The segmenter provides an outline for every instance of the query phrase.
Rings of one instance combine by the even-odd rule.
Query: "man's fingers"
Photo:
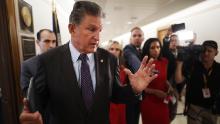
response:
[[[152,72],[156,70],[154,70],[155,68],[155,64],[153,64],[148,68],[149,69],[145,71],[150,74],[154,74],[156,72]]]
[[[23,121],[27,122],[28,121],[33,122],[33,120],[40,121],[41,117],[40,113],[39,112],[31,113],[26,113],[22,112],[20,116],[20,121],[22,122]]]
[[[159,76],[157,75],[159,74],[153,74],[153,75],[149,77],[150,82]]]
[[[146,63],[148,59],[148,56],[145,56],[142,60],[141,64],[139,69],[143,70],[146,66]]]
[[[154,60],[152,57],[148,62],[146,66],[146,68],[152,67],[151,66]]]
[[[124,70],[127,75],[130,76],[132,75],[132,73],[129,69],[125,68]]]
[[[147,72],[147,74],[149,70],[152,69],[152,66],[154,59],[151,58],[146,64],[143,70]]]
[[[27,98],[24,98],[23,101],[24,106],[23,111],[26,112],[30,112],[28,105],[29,100],[28,102]]]

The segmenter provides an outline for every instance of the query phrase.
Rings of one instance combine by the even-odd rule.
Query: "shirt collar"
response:
[[[69,44],[69,46],[71,54],[72,60],[73,62],[77,62],[78,59],[80,55],[80,53],[75,47],[72,43],[72,41],[70,41]],[[88,53],[87,56],[88,56],[88,60],[90,61],[94,60],[94,53]]]

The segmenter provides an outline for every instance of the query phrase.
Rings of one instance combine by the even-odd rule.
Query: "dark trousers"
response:
[[[176,84],[176,88],[179,95],[180,95],[185,85],[185,81],[184,83]]]
[[[140,116],[139,102],[137,103],[132,103],[126,104],[126,118],[127,124],[139,124],[139,114]]]

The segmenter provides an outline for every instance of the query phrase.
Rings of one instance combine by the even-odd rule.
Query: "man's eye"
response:
[[[51,41],[49,40],[44,40],[45,43],[49,43]]]
[[[96,28],[88,28],[89,31],[94,32],[96,31]]]

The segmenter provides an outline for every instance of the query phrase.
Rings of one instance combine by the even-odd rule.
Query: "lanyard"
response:
[[[206,88],[208,88],[207,82],[208,84],[208,78],[211,74],[213,70],[214,69],[210,69],[208,72],[208,73],[207,77],[206,74],[203,73],[204,86]]]

